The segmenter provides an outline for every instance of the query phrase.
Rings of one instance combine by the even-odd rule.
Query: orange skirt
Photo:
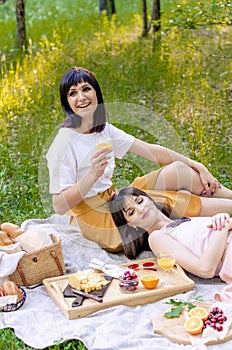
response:
[[[79,224],[81,232],[85,238],[98,243],[102,247],[111,252],[119,252],[123,250],[121,237],[118,230],[108,209],[107,204],[114,192],[113,186],[104,192],[92,197],[87,198],[82,201],[68,213],[70,216],[70,222],[73,226]],[[157,177],[162,168],[145,175],[137,178],[132,182],[131,186],[138,188],[148,193],[154,201],[167,204],[169,208],[171,208],[173,214],[177,217],[189,216],[191,217],[198,216],[201,208],[201,201],[198,196],[186,192],[168,191],[158,191],[154,189]]]

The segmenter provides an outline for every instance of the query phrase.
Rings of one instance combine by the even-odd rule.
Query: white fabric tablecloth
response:
[[[158,316],[168,308],[165,302],[168,298],[146,305],[133,307],[119,306],[97,312],[84,318],[73,320],[68,320],[47,294],[43,285],[35,289],[26,290],[27,296],[25,304],[18,311],[6,313],[0,313],[0,329],[8,327],[13,328],[17,336],[29,346],[40,349],[70,339],[80,339],[89,350],[143,350],[147,349],[166,350],[169,346],[172,350],[187,349],[201,350],[209,348],[213,350],[218,350],[219,346],[221,350],[230,350],[232,346],[232,341],[207,347],[203,345],[197,346],[176,344],[161,336],[154,333],[152,325],[152,319]],[[23,230],[39,225],[40,229],[61,235],[65,261],[68,267],[67,273],[86,268],[93,257],[106,262],[119,264],[130,261],[122,254],[111,254],[101,249],[98,245],[83,238],[77,229],[68,225],[68,218],[64,216],[54,215],[44,220],[35,219],[25,221],[22,225]],[[216,291],[221,291],[224,285],[219,279],[205,280],[190,276],[197,283],[192,291],[174,296],[176,298],[192,302],[196,297],[201,296],[204,301],[212,301]],[[137,258],[142,259],[152,256],[152,252],[144,252]]]

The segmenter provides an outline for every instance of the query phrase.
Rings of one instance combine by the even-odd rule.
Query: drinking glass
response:
[[[160,268],[162,268],[166,273],[165,287],[169,287],[170,286],[169,279],[169,272],[171,268],[175,265],[175,259],[172,258],[169,252],[160,252],[157,257],[157,262]]]
[[[113,144],[112,139],[109,135],[102,133],[97,133],[96,138],[96,147],[99,149],[106,148],[110,149],[113,148]]]
[[[111,178],[113,174],[115,166],[114,154],[113,149],[113,142],[111,137],[110,136],[110,135],[102,133],[97,133],[96,138],[96,147],[99,149],[106,148],[111,149],[110,156],[111,156],[108,162],[108,164],[106,168],[104,173],[107,178]]]

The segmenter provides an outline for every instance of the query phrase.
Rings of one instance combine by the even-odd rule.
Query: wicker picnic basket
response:
[[[60,276],[65,274],[65,266],[61,242],[60,238],[54,234],[50,234],[53,243],[45,247],[25,254],[19,262],[17,268],[15,272],[9,276],[10,280],[14,281],[17,285],[21,285],[30,288],[30,285],[34,287],[42,283],[43,279],[53,277]]]

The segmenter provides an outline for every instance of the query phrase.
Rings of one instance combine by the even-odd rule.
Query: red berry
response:
[[[224,317],[220,316],[218,319],[218,323],[221,324],[225,323],[224,322]]]
[[[131,286],[130,289],[130,291],[134,291],[138,288],[135,286]]]

